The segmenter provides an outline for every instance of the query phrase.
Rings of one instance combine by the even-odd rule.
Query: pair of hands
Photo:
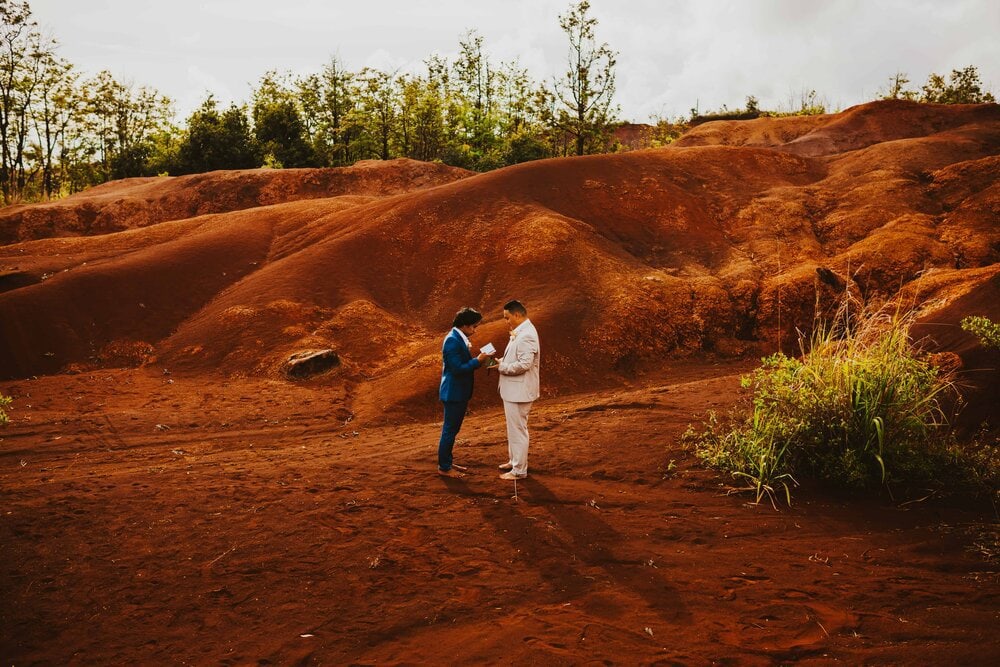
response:
[[[481,365],[488,360],[494,358],[495,355],[491,355],[483,353],[480,353],[476,358]]]

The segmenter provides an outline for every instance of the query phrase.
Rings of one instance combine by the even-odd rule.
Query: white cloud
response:
[[[743,105],[746,95],[755,94],[766,108],[787,103],[789,95],[812,88],[834,105],[846,106],[871,99],[897,69],[908,73],[916,89],[932,71],[944,74],[967,65],[977,65],[985,83],[997,91],[1000,80],[1000,6],[995,0],[880,0],[827,0],[823,2],[796,0],[591,0],[593,16],[598,19],[597,37],[619,52],[617,98],[624,116],[641,121],[656,113],[678,116],[698,103],[702,110]],[[63,55],[89,75],[105,68],[136,83],[150,85],[181,103],[198,105],[210,84],[220,100],[232,94],[245,101],[253,84],[269,69],[303,74],[319,71],[336,53],[352,70],[367,66],[414,71],[434,52],[453,57],[466,30],[478,29],[487,51],[497,60],[518,60],[536,80],[548,80],[564,71],[567,45],[556,18],[570,7],[569,0],[371,0],[364,2],[337,0],[180,0],[153,3],[133,0],[30,0],[38,21],[61,41]],[[192,109],[178,108],[184,118]]]

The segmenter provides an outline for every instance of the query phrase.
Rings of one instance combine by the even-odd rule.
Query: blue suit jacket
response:
[[[469,401],[472,397],[474,381],[474,371],[481,366],[479,361],[471,355],[470,351],[457,331],[453,329],[444,340],[442,351],[443,362],[442,375],[439,391],[440,401]]]

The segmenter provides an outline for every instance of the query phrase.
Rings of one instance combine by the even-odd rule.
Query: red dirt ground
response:
[[[748,505],[675,443],[694,416],[731,402],[742,366],[701,364],[669,368],[646,384],[540,402],[533,414],[532,475],[514,490],[494,473],[505,451],[501,412],[494,406],[470,414],[455,452],[474,472],[463,480],[444,480],[433,473],[438,423],[369,426],[336,418],[337,399],[322,388],[269,381],[170,379],[155,370],[108,371],[11,383],[5,389],[20,397],[18,418],[2,442],[3,654],[12,664],[251,664],[712,663],[997,664],[997,570],[967,549],[984,517],[974,512],[873,501],[844,501],[802,492],[790,510]]]
[[[0,341],[0,392],[14,397],[11,423],[0,431],[0,657],[14,664],[257,663],[771,664],[788,662],[890,664],[997,664],[998,570],[977,545],[997,534],[993,509],[879,499],[848,500],[801,488],[791,509],[749,505],[724,479],[698,466],[679,436],[708,409],[727,410],[757,355],[787,346],[841,295],[818,279],[817,268],[829,269],[871,303],[899,293],[922,313],[915,335],[962,358],[970,425],[997,424],[997,358],[957,327],[968,313],[1000,318],[1000,106],[942,107],[895,102],[868,104],[832,116],[704,124],[667,149],[531,163],[481,175],[407,161],[363,164],[349,170],[261,170],[110,183],[58,203],[0,211]],[[511,296],[526,300],[543,342],[543,396],[532,415],[531,477],[513,488],[495,477],[506,445],[494,378],[482,376],[456,452],[473,473],[460,481],[434,475],[440,339],[459,305],[478,305],[488,317],[475,342],[505,340],[499,306]],[[280,371],[289,354],[324,347],[338,351],[342,365],[309,380],[290,382]]]

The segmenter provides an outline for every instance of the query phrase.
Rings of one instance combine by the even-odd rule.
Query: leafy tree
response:
[[[412,158],[427,161],[439,159],[444,155],[449,136],[445,115],[449,102],[449,86],[448,63],[435,55],[426,61],[427,73],[425,77],[406,77],[401,84],[401,102],[400,106],[401,124],[407,135],[403,154]]]
[[[397,101],[398,111],[395,143],[399,154],[408,157],[412,157],[413,147],[415,114],[420,98],[423,81],[418,77],[403,74],[397,78],[396,83],[398,91],[398,97]]]
[[[503,64],[499,73],[498,98],[499,134],[505,146],[504,162],[510,165],[551,156],[549,146],[546,140],[546,127],[544,121],[544,106],[538,105],[539,95],[527,72],[516,62]]]
[[[178,126],[171,122],[151,135],[150,140],[149,153],[144,170],[147,175],[167,175],[180,173],[180,149],[182,144],[187,138],[187,130]]]
[[[460,43],[460,52],[453,68],[455,78],[460,90],[462,115],[461,121],[463,142],[469,145],[474,168],[495,167],[495,156],[490,155],[498,142],[495,102],[497,83],[497,71],[483,50],[483,37],[474,31],[469,31]]]
[[[354,151],[359,132],[358,128],[349,126],[348,119],[356,103],[357,93],[354,74],[347,70],[339,58],[334,57],[324,68],[320,76],[321,104],[318,110],[319,122],[320,143],[326,156],[325,162],[332,166],[341,166],[349,164],[354,161]]]
[[[967,104],[992,103],[996,101],[994,96],[989,92],[982,91],[982,85],[977,68],[973,66],[969,66],[961,70],[953,70],[947,83],[942,75],[932,73],[929,77],[927,82],[922,88],[921,102],[945,104]]]
[[[612,127],[617,110],[612,104],[615,90],[615,67],[617,54],[605,43],[597,45],[595,38],[596,19],[588,16],[590,2],[583,0],[559,17],[560,26],[569,39],[568,69],[563,79],[555,81],[555,94],[562,107],[554,117],[556,126],[575,137],[575,151],[578,156],[602,148]]]
[[[548,146],[542,138],[529,133],[519,132],[509,138],[505,159],[506,164],[517,164],[549,157],[549,151]]]
[[[245,112],[234,105],[220,114],[214,97],[210,95],[188,120],[186,132],[178,147],[177,172],[181,174],[202,172],[221,169],[243,169],[257,167],[260,163],[260,155]]]
[[[498,74],[497,96],[499,97],[498,109],[499,121],[499,130],[502,136],[512,136],[520,132],[529,130],[540,131],[542,128],[540,119],[532,102],[533,90],[531,80],[526,69],[522,68],[517,61],[510,63],[504,63]]]
[[[43,63],[55,45],[40,35],[27,2],[0,0],[0,109],[0,186],[5,204],[20,199],[27,181],[26,153],[31,125],[30,114],[35,95],[44,68]]]
[[[576,137],[560,121],[560,117],[564,115],[564,111],[560,109],[558,99],[555,92],[543,83],[535,90],[532,101],[544,124],[545,130],[540,137],[547,147],[547,153],[551,156],[567,156],[575,152],[576,146]]]
[[[650,147],[661,147],[670,144],[681,136],[681,135],[691,127],[682,116],[672,121],[669,117],[663,115],[653,115],[651,119],[653,127],[649,134],[649,143]]]
[[[352,121],[362,128],[362,140],[366,156],[387,160],[391,158],[390,147],[398,115],[398,103],[396,93],[396,80],[392,74],[372,68],[363,68],[358,77],[360,84],[358,95],[359,105],[354,110]]]
[[[90,123],[84,112],[86,102],[84,92],[78,88],[72,92],[77,109],[69,114],[69,122],[61,138],[58,153],[59,172],[62,184],[61,191],[71,194],[97,183],[103,182],[106,178],[101,172],[94,160],[96,142],[90,132]]]
[[[91,148],[98,162],[99,172],[103,180],[147,175],[146,162],[152,151],[152,136],[166,126],[172,114],[171,101],[150,88],[117,81],[109,71],[103,71],[84,84],[85,96],[86,128],[94,139]]]
[[[252,112],[255,136],[260,145],[266,161],[286,167],[306,167],[315,165],[315,156],[309,144],[304,121],[295,94],[287,83],[280,78],[277,73],[272,71],[264,75],[258,88],[254,93]]]
[[[43,72],[39,82],[37,100],[32,116],[37,140],[37,161],[42,172],[41,195],[48,200],[62,189],[58,156],[58,150],[65,135],[75,116],[79,114],[81,109],[80,98],[75,89],[77,76],[70,62],[58,57],[54,52],[48,52],[42,55]]]
[[[880,99],[893,99],[916,100],[918,95],[917,91],[907,90],[905,87],[910,81],[905,73],[897,71],[896,74],[889,78],[889,86],[886,92],[880,95]]]
[[[322,90],[319,75],[313,74],[296,80],[294,85],[305,137],[306,141],[311,147],[314,153],[318,136],[322,105]]]

